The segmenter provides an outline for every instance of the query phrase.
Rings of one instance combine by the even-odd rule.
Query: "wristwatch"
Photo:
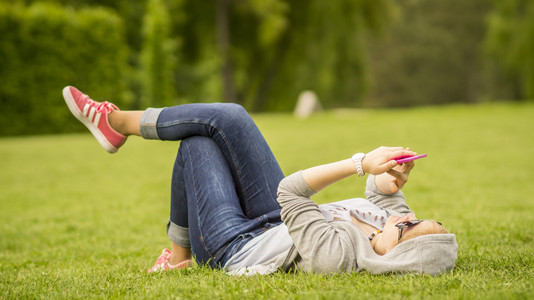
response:
[[[365,173],[362,166],[362,161],[365,156],[365,154],[363,153],[357,153],[352,156],[352,160],[354,161],[356,168],[358,176],[362,177],[363,175],[364,177]]]

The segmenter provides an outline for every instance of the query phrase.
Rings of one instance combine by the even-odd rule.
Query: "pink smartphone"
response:
[[[427,157],[427,154],[421,154],[423,155],[407,156],[395,158],[395,159],[397,162],[399,164],[405,163],[411,161],[422,158]]]

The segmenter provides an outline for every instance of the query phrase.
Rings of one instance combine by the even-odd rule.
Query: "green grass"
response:
[[[405,190],[408,201],[419,217],[437,219],[458,236],[459,252],[457,267],[453,272],[437,277],[414,275],[371,275],[367,273],[325,275],[307,274],[278,274],[246,278],[230,277],[219,271],[200,268],[155,275],[145,273],[163,248],[170,246],[165,232],[169,209],[170,174],[178,143],[146,141],[134,137],[115,155],[106,154],[89,134],[0,138],[0,298],[228,298],[255,299],[296,298],[300,299],[351,298],[419,299],[424,298],[508,298],[525,299],[534,297],[534,185],[532,181],[534,173],[534,105],[487,104],[475,106],[455,106],[393,110],[331,111],[302,121],[286,114],[254,115],[255,120],[271,145],[286,174],[317,164],[345,158],[358,151],[367,152],[381,145],[408,146],[420,153],[427,153],[429,157],[419,161]],[[320,203],[363,195],[364,180],[354,177],[326,189],[314,198]]]

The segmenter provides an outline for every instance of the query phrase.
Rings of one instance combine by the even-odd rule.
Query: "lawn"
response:
[[[408,146],[420,153],[428,153],[428,158],[419,160],[404,191],[411,206],[419,217],[439,220],[457,236],[459,247],[457,266],[454,271],[437,277],[418,275],[373,275],[365,273],[321,275],[277,273],[273,275],[242,278],[227,276],[223,272],[197,267],[181,272],[146,274],[145,270],[151,266],[163,248],[169,246],[165,231],[169,210],[170,174],[178,143],[146,141],[133,136],[117,154],[107,154],[89,134],[0,138],[0,299],[21,298],[212,298],[266,299],[285,298],[307,299],[366,298],[401,299],[440,298],[521,299],[534,298],[534,183],[534,104],[484,104],[391,110],[341,110],[329,111],[305,120],[294,119],[290,114],[262,114],[253,116],[267,139],[286,174],[311,166],[349,157],[356,152],[367,152],[381,145]],[[354,177],[335,184],[317,195],[315,200],[320,203],[363,196],[364,179]]]

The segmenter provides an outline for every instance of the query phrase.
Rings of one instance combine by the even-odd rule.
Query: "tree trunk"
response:
[[[278,42],[271,64],[267,68],[266,72],[262,77],[253,102],[251,106],[251,111],[256,112],[263,111],[269,99],[268,100],[269,93],[281,67],[289,45],[291,37],[291,31],[285,31],[282,36]]]
[[[217,48],[221,58],[221,73],[223,86],[224,100],[225,101],[233,102],[237,100],[235,96],[233,77],[233,69],[230,54],[230,37],[228,15],[230,0],[216,0],[216,38]]]

